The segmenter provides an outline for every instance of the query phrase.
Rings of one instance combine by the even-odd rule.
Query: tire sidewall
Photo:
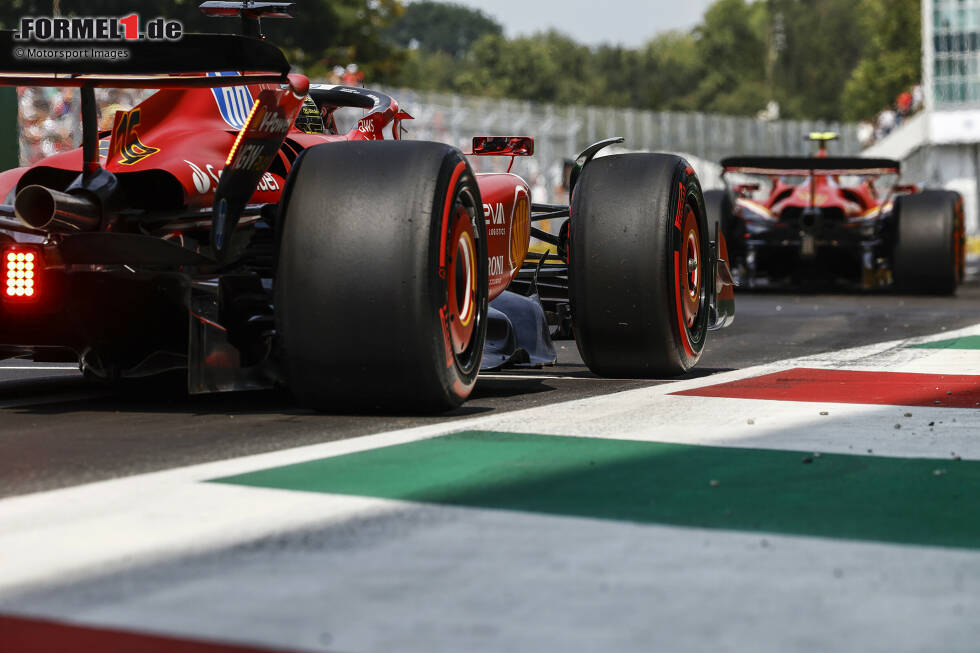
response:
[[[441,379],[440,386],[445,390],[447,403],[458,407],[471,393],[479,373],[486,333],[488,306],[488,259],[487,238],[480,191],[474,174],[468,163],[461,154],[455,152],[443,162],[434,199],[430,233],[431,255],[427,268],[431,271],[428,296],[432,302],[425,310],[432,320],[431,330],[437,341],[434,349],[441,355],[434,357],[432,374]],[[454,353],[449,333],[449,276],[447,264],[452,254],[453,207],[457,196],[462,193],[467,194],[473,203],[474,210],[471,215],[476,249],[477,297],[473,352],[467,351],[467,361],[461,361]]]
[[[700,358],[706,341],[709,321],[709,305],[711,284],[715,283],[713,262],[711,258],[710,238],[714,235],[709,233],[706,208],[703,194],[699,182],[692,168],[681,160],[676,168],[675,175],[679,182],[678,192],[672,203],[674,212],[683,211],[685,206],[691,206],[695,213],[700,234],[701,278],[700,304],[693,326],[682,325],[683,319],[677,313],[677,302],[674,303],[672,326],[676,327],[675,335],[683,343],[683,349],[678,351],[680,364],[687,370],[693,367]],[[676,221],[671,226],[671,252],[682,255],[683,235]],[[667,278],[676,292],[678,288],[677,267],[671,264],[673,257],[668,255],[668,271]]]

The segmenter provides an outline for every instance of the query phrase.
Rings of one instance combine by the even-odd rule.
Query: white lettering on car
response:
[[[492,224],[504,224],[504,212],[502,203],[497,202],[496,206],[484,203],[483,205],[485,220],[488,220]]]
[[[503,274],[503,256],[493,256],[489,258],[489,275],[494,276],[499,276]]]
[[[206,194],[217,188],[222,171],[211,164],[206,164],[203,169],[191,161],[185,160],[192,172],[192,181],[196,190],[201,194]],[[275,176],[269,172],[265,172],[260,179],[255,190],[266,192],[280,191],[281,187]]]

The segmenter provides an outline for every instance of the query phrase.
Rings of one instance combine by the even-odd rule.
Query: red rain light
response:
[[[33,301],[38,297],[37,274],[41,261],[39,252],[31,248],[26,248],[22,246],[14,246],[6,249],[3,256],[4,284],[3,300],[16,302]]]

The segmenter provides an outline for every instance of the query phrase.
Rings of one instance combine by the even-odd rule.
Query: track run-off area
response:
[[[646,381],[596,379],[582,365],[572,341],[565,341],[557,367],[485,375],[470,402],[450,415],[320,415],[299,409],[278,391],[190,398],[144,386],[120,394],[85,382],[69,366],[5,360],[0,379],[0,651],[683,651],[976,651],[980,632],[980,285],[973,274],[954,298],[845,294],[739,293],[735,326],[714,336],[699,367],[684,379]]]

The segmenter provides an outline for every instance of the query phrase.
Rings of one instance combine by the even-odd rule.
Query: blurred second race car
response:
[[[808,136],[821,145],[814,157],[738,156],[721,160],[726,189],[704,192],[710,225],[718,224],[727,239],[735,281],[744,287],[789,286],[807,288],[834,286],[870,290],[892,287],[902,292],[952,294],[963,277],[965,266],[965,234],[962,196],[952,190],[922,190],[918,186],[897,183],[901,164],[894,160],[827,156],[826,141],[837,137],[831,133],[815,133]]]

